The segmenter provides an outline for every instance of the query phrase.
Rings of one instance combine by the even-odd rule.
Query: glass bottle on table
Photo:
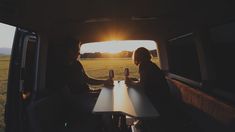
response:
[[[124,73],[125,78],[125,82],[129,80],[129,68],[125,68]]]
[[[109,83],[105,85],[108,86],[113,86],[113,85],[114,71],[113,70],[109,70],[109,76],[108,81]]]
[[[113,70],[109,70],[109,79],[113,80],[112,79],[114,78],[114,71]]]

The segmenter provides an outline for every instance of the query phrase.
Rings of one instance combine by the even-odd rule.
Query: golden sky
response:
[[[150,50],[156,49],[157,44],[156,43],[155,41],[149,40],[124,40],[120,41],[116,40],[114,41],[98,42],[88,43],[82,44],[81,49],[81,53],[86,53],[103,52],[116,53],[122,51],[133,51],[139,47],[144,47]]]
[[[15,31],[16,28],[13,26],[8,25],[6,24],[0,23],[0,48],[11,48],[12,46],[14,37]]]

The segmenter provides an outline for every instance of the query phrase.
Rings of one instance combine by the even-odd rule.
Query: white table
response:
[[[153,106],[149,100],[141,89],[137,88],[128,87],[124,82],[125,81],[114,81],[114,86],[109,88],[107,87],[103,87],[97,101],[93,110],[93,113],[119,113],[133,117],[138,118],[154,118],[159,116],[158,112]]]

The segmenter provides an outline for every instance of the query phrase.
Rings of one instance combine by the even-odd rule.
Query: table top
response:
[[[151,118],[158,117],[159,115],[158,111],[155,109],[147,97],[142,90],[138,88],[129,87],[123,82],[125,81],[114,81],[114,86],[111,88],[107,87],[103,87],[97,101],[93,110],[93,113],[122,113],[126,115],[138,118]]]

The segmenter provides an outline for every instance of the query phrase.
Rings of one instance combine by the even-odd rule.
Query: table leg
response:
[[[120,127],[119,123],[119,119],[120,115],[118,114],[119,115],[115,114],[114,114],[112,115],[113,123],[114,125],[118,127]]]
[[[126,123],[126,116],[121,114],[120,117],[120,128],[121,132],[130,132],[128,131],[132,129],[130,127],[128,130],[128,127]]]

